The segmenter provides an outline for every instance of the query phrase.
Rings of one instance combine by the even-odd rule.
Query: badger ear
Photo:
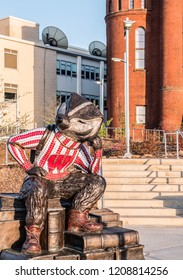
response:
[[[62,103],[59,107],[57,111],[57,115],[61,115],[59,114],[65,115],[66,113],[66,106],[67,108],[66,103],[65,101],[64,103]]]

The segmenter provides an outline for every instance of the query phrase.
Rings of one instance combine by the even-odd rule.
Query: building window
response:
[[[100,74],[100,70],[99,67],[97,67],[86,65],[82,65],[81,68],[81,78],[84,79],[94,80],[95,81],[99,81]]]
[[[90,79],[90,67],[89,66],[85,66],[85,79]]]
[[[146,8],[146,0],[141,0],[141,8],[144,9]]]
[[[72,77],[77,77],[77,68],[76,63],[74,63],[62,60],[57,60],[56,73],[58,75],[64,75]]]
[[[144,69],[145,67],[145,30],[143,28],[139,28],[136,30],[135,41],[135,65],[136,69]]]
[[[119,11],[122,10],[122,0],[118,0],[118,9]]]
[[[129,8],[132,9],[134,9],[134,0],[130,0],[129,4]]]
[[[145,123],[146,115],[146,106],[136,106],[136,123],[139,124],[143,124]]]
[[[104,68],[104,82],[107,82],[107,65],[105,63]]]
[[[18,52],[15,50],[8,49],[4,49],[4,66],[10,68],[17,69],[17,56]]]
[[[99,81],[100,77],[100,71],[99,67],[95,67],[95,80],[98,81]]]
[[[112,2],[113,1],[109,0],[109,8],[108,6],[109,10],[109,14],[110,13],[112,12]]]
[[[95,80],[95,67],[90,67],[90,76],[91,80]]]
[[[83,94],[84,97],[88,100],[92,102],[95,106],[99,107],[99,98],[95,96],[91,95],[87,95]]]
[[[70,96],[71,94],[71,92],[59,91],[57,91],[56,96],[56,102],[57,106],[58,106],[64,102],[66,102]]]
[[[18,86],[14,84],[10,84],[6,83],[4,85],[4,100],[7,101],[15,101],[17,100],[17,96]]]
[[[72,77],[77,77],[77,67],[76,63],[72,63],[71,65],[71,69]]]

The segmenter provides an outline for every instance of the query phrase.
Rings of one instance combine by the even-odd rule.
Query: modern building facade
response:
[[[11,124],[16,124],[27,129],[44,125],[54,120],[56,109],[58,104],[66,100],[73,91],[84,96],[89,99],[100,107],[100,95],[103,91],[104,83],[106,80],[106,57],[92,55],[88,50],[69,46],[66,48],[46,44],[40,39],[39,28],[39,24],[22,19],[11,17],[0,19],[0,126]],[[106,102],[106,97],[101,101]]]
[[[172,1],[170,0],[163,1],[155,0],[106,0],[106,14],[107,44],[108,77],[107,81],[108,89],[108,118],[113,117],[113,126],[118,127],[122,121],[124,113],[124,63],[119,63],[112,61],[112,58],[119,58],[124,59],[124,54],[126,51],[124,27],[124,22],[126,17],[135,22],[129,32],[129,77],[130,127],[138,128],[142,127],[151,128],[159,128],[167,130],[175,130],[181,127],[183,112],[183,27],[183,2],[179,0]]]

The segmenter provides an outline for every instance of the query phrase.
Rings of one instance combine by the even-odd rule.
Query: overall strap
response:
[[[54,131],[55,127],[54,123],[53,125],[48,125],[38,145],[35,150],[31,150],[30,155],[30,159],[31,163],[34,163],[36,159],[42,150],[48,138],[52,131]]]

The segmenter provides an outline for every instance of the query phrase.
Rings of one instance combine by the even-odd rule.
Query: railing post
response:
[[[164,133],[164,137],[165,151],[165,158],[167,158],[167,142],[166,133]]]
[[[177,155],[177,159],[179,159],[179,131],[176,131],[176,147]]]
[[[7,142],[8,140],[7,137],[5,142],[6,144],[6,153],[5,164],[8,165],[8,151]]]

